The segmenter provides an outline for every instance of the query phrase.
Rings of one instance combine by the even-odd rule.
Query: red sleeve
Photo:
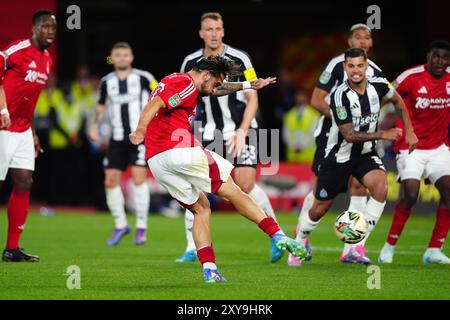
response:
[[[0,51],[0,84],[2,84],[6,69],[6,54]]]
[[[164,102],[167,108],[172,109],[170,108],[180,107],[184,106],[195,94],[196,89],[194,84],[192,80],[186,77],[175,77],[171,79],[163,80],[154,91],[154,96],[159,96]]]

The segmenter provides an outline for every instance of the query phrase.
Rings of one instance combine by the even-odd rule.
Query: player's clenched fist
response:
[[[129,136],[130,141],[132,144],[137,145],[141,144],[144,140],[146,131],[142,128],[137,128],[136,131],[132,132]]]
[[[381,138],[384,140],[390,140],[395,141],[399,139],[402,135],[402,130],[399,128],[390,128],[392,129],[387,130],[382,133]]]

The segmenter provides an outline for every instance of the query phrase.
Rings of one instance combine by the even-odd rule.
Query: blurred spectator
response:
[[[83,127],[83,116],[82,111],[77,104],[72,103],[69,86],[63,87],[63,95],[59,96],[50,106],[49,126],[50,130],[49,135],[49,143],[50,163],[52,168],[49,179],[50,186],[49,187],[50,191],[49,200],[50,204],[80,205],[80,196],[84,187],[82,183],[84,162],[81,150],[82,145],[81,134]]]
[[[302,162],[311,163],[314,157],[315,147],[314,132],[320,115],[314,108],[309,105],[309,96],[308,91],[304,89],[297,90],[295,97],[295,105],[285,115],[283,119],[283,139],[287,147],[286,152],[286,159],[290,162]]]
[[[52,169],[50,161],[49,139],[50,127],[50,111],[52,107],[57,105],[64,99],[62,90],[57,87],[58,82],[55,74],[50,74],[46,84],[46,88],[41,93],[37,102],[34,117],[34,121],[36,132],[40,140],[44,153],[40,154],[36,160],[34,176],[35,183],[33,185],[33,198],[38,199],[44,202],[48,201],[49,197],[49,178]]]
[[[93,114],[96,103],[96,94],[95,79],[91,74],[90,69],[87,65],[83,64],[79,64],[76,70],[76,79],[71,83],[70,94],[72,99],[72,103],[78,105],[78,107],[82,113],[84,118],[89,118],[91,114]]]
[[[76,70],[76,79],[71,83],[70,90],[70,95],[72,99],[72,103],[82,112],[83,128],[79,135],[81,142],[82,149],[80,151],[82,155],[83,167],[85,174],[84,183],[85,197],[83,201],[94,205],[99,209],[106,209],[106,204],[103,183],[104,176],[102,168],[102,164],[104,152],[106,146],[103,144],[97,145],[87,138],[95,116],[95,108],[97,103],[98,95],[97,89],[99,84],[99,78],[91,74],[90,67],[84,64],[79,64]],[[105,126],[107,130],[110,126],[106,124]]]
[[[279,121],[283,121],[283,117],[296,102],[296,90],[292,82],[290,71],[286,69],[281,69],[277,78],[278,85],[277,86],[278,89],[276,93],[276,100],[275,112],[276,116]]]

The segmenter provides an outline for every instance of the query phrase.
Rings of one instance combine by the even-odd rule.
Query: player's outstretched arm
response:
[[[8,110],[7,110],[5,93],[3,87],[4,86],[0,84],[0,128],[8,128],[11,122]]]
[[[238,91],[248,89],[259,90],[270,84],[276,83],[276,77],[269,77],[265,79],[258,79],[253,81],[237,82],[224,82],[221,86],[217,87],[212,95],[217,96],[222,96],[231,94]]]
[[[327,118],[331,119],[331,112],[330,107],[327,102],[326,104],[325,98],[328,94],[328,92],[320,88],[316,87],[315,87],[312,94],[311,99],[311,104],[313,107]]]
[[[350,143],[362,143],[367,141],[380,140],[390,140],[395,141],[400,138],[402,133],[401,129],[397,128],[393,128],[385,131],[380,130],[375,132],[363,132],[355,131],[352,123],[347,123],[338,126],[340,132],[346,141]]]
[[[141,114],[136,130],[129,135],[129,138],[132,144],[136,145],[141,144],[144,140],[148,124],[150,123],[153,118],[154,118],[161,108],[165,108],[166,106],[163,100],[159,96],[155,96],[153,99],[148,102]]]
[[[409,152],[411,152],[415,149],[418,142],[418,139],[414,132],[414,131],[410,117],[405,104],[403,100],[396,90],[391,100],[397,110],[401,113],[397,115],[401,118],[405,128],[406,133],[405,140],[409,147]]]

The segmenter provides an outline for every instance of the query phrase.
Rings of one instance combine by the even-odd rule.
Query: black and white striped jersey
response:
[[[148,100],[150,93],[158,84],[158,83],[152,74],[146,71],[133,68],[130,74],[124,80],[120,80],[115,72],[110,73],[101,79],[99,98],[98,103],[106,106],[111,123],[112,131],[111,139],[115,141],[121,141],[128,140],[128,135],[136,129],[140,115]]]
[[[340,85],[347,79],[347,75],[344,70],[343,65],[345,60],[344,53],[331,60],[323,71],[316,85],[316,87],[324,90],[329,93],[325,99],[328,104],[330,103],[330,96],[336,89]],[[324,145],[331,127],[331,120],[322,115],[318,124],[314,135],[318,141],[318,145]],[[372,61],[368,58],[368,68],[366,72],[366,78],[377,77],[383,77],[382,70]],[[320,140],[323,143],[319,143]]]
[[[228,140],[232,136],[242,123],[246,102],[244,90],[226,96],[216,97],[211,96],[199,98],[198,104],[199,108],[199,113],[198,117],[202,123],[200,130],[203,140],[207,141],[211,141],[215,139],[214,131],[217,130],[221,132],[224,140]],[[235,61],[241,68],[242,75],[237,79],[233,79],[233,81],[250,81],[258,79],[249,57],[244,51],[225,45],[223,56]],[[203,58],[203,49],[199,49],[185,58],[181,67],[182,74],[191,70],[195,62]],[[251,128],[257,128],[256,118],[251,121]]]
[[[376,141],[369,141],[362,143],[350,143],[345,140],[339,131],[338,126],[348,123],[352,123],[355,131],[371,133],[377,131],[379,114],[383,98],[390,99],[394,95],[394,90],[390,83],[384,78],[378,77],[369,78],[365,93],[361,95],[352,89],[346,80],[332,94],[330,100],[330,106],[332,113],[332,124],[327,141],[325,153],[326,158],[332,157],[338,163],[344,163],[355,157],[375,151]]]

